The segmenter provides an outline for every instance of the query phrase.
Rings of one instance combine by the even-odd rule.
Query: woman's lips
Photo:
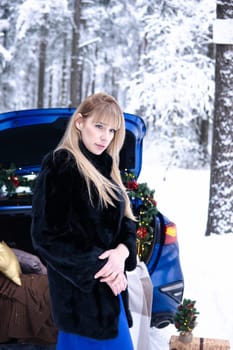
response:
[[[97,144],[96,145],[97,147],[102,150],[105,149],[106,146],[105,145]]]

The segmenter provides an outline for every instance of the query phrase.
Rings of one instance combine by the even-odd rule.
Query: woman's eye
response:
[[[104,128],[103,127],[103,125],[101,124],[96,124],[95,126],[100,129]]]
[[[116,133],[116,130],[114,129],[110,129],[110,132],[114,134]]]

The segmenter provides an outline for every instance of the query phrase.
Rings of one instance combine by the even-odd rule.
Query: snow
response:
[[[214,43],[223,44],[233,44],[233,21],[230,17],[229,19],[216,19],[213,24],[213,37]]]
[[[2,55],[5,61],[10,61],[12,57],[11,53],[7,50],[0,44],[0,56]]]
[[[198,324],[193,332],[195,337],[222,339],[229,340],[233,345],[233,305],[232,300],[233,288],[229,266],[233,266],[232,241],[232,235],[226,234],[205,236],[207,217],[209,189],[209,169],[198,169],[192,170],[188,169],[168,168],[159,158],[157,150],[152,146],[145,145],[142,171],[139,178],[139,182],[147,182],[150,188],[155,189],[155,198],[158,203],[158,209],[176,223],[178,231],[178,238],[180,250],[180,257],[185,283],[184,297],[196,300],[196,307],[200,313],[197,319]],[[171,335],[179,335],[173,324],[163,329],[151,328],[151,350],[167,350]]]

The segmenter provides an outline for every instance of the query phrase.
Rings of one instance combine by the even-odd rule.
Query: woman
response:
[[[45,156],[42,162],[41,170],[37,180],[33,200],[32,223],[31,232],[34,247],[47,263],[53,317],[59,331],[57,350],[116,349],[133,350],[129,330],[132,323],[128,307],[126,270],[130,271],[136,268],[136,234],[135,221],[127,194],[122,182],[118,166],[119,160],[119,153],[125,139],[125,128],[123,114],[117,102],[113,97],[103,93],[99,93],[89,97],[82,102],[71,118],[63,137],[56,149]]]

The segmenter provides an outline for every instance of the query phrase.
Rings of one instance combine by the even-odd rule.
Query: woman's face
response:
[[[81,134],[81,139],[86,148],[92,153],[98,155],[102,153],[107,149],[114,137],[116,130],[113,126],[109,124],[105,121],[104,122],[96,121],[95,115],[85,118],[80,115],[78,119],[75,124],[78,129],[80,130]]]

